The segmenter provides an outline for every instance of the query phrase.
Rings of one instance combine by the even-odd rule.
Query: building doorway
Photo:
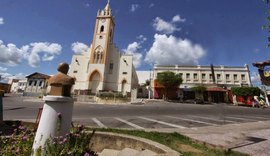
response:
[[[95,71],[91,74],[90,79],[89,88],[91,89],[91,93],[97,93],[100,83],[101,76],[100,76],[99,72]]]
[[[123,95],[126,95],[127,89],[127,81],[125,80],[123,80],[121,86],[121,91]]]

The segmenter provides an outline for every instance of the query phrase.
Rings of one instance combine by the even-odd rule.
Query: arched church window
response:
[[[100,29],[100,33],[104,32],[104,26],[102,25]]]
[[[94,55],[94,63],[98,63],[98,52],[95,52]]]
[[[97,60],[101,59],[100,58],[100,52],[98,50],[97,55]]]
[[[100,52],[100,59],[99,61],[101,64],[102,60],[103,54],[104,53]]]

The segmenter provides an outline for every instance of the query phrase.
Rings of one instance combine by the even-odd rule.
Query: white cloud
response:
[[[1,67],[0,65],[0,71],[5,72],[3,71],[7,71],[7,68]]]
[[[133,65],[136,67],[134,68],[138,68],[141,64],[143,55],[138,51],[142,48],[141,47],[140,43],[136,42],[132,42],[134,43],[129,44],[127,48],[123,50],[125,51],[124,52],[127,54],[132,54],[133,56]]]
[[[4,72],[6,73],[0,73],[1,81],[2,82],[8,82],[8,80],[13,79],[25,79],[25,75],[22,73],[15,74],[15,75],[8,73]]]
[[[2,40],[0,40],[0,62],[3,64],[10,66],[15,66],[22,62],[23,59],[26,58],[28,48],[26,47],[28,46],[24,46],[21,48],[15,47],[17,46],[11,43],[10,43],[6,45],[5,46]]]
[[[2,17],[0,17],[0,25],[4,24],[4,18]]]
[[[80,54],[84,52],[87,52],[89,48],[86,44],[79,42],[74,42],[74,44],[73,42],[71,46],[72,52],[73,50],[75,54]]]
[[[0,62],[3,64],[10,66],[15,66],[19,64],[24,60],[27,60],[30,66],[35,67],[37,67],[41,61],[52,61],[55,57],[56,55],[60,55],[62,49],[61,45],[60,45],[56,43],[40,42],[30,43],[29,45],[25,45],[20,48],[19,48],[15,45],[11,43],[4,45],[3,41],[0,40]]]
[[[85,4],[86,7],[90,7],[90,4],[88,3]]]
[[[152,3],[149,5],[149,9],[150,8],[154,7],[154,3]]]
[[[31,53],[28,58],[28,64],[32,67],[38,67],[38,65],[39,65],[41,60],[38,54],[36,53]]]
[[[137,4],[132,4],[131,7],[130,11],[133,12],[134,12],[138,9],[139,5]]]
[[[176,31],[180,31],[181,29],[182,28],[177,28],[177,26],[172,23],[164,21],[164,20],[159,17],[156,17],[154,21],[153,27],[154,27],[156,31],[165,33],[166,34],[171,34]]]
[[[259,48],[255,48],[253,51],[256,53],[259,53],[261,50]]]
[[[137,39],[141,40],[141,42],[143,42],[147,40],[147,39],[144,35],[140,35],[136,37],[138,38]]]
[[[166,65],[176,65],[174,64],[183,65],[194,65],[198,64],[198,60],[205,55],[206,51],[198,44],[193,44],[190,40],[186,39],[177,38],[171,35],[169,36],[165,35],[155,34],[154,38],[155,38],[153,45],[147,53],[145,59],[145,61],[151,64]]]
[[[179,15],[175,15],[172,19],[173,24],[174,23],[179,22],[185,22],[187,20],[185,18],[181,18],[181,16]]]
[[[175,32],[175,31],[179,31],[182,29],[178,27],[177,28],[176,23],[181,22],[185,22],[186,19],[180,17],[180,15],[175,15],[170,22],[168,22],[164,20],[159,17],[156,17],[154,20],[153,26],[156,31],[161,32],[167,34],[171,34]]]
[[[31,67],[38,67],[41,61],[52,61],[56,56],[61,54],[62,47],[61,45],[56,43],[42,42],[37,42],[33,43],[30,43],[29,52],[28,62]]]

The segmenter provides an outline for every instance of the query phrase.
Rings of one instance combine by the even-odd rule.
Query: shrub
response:
[[[120,92],[100,92],[97,96],[102,99],[112,99],[116,98],[120,99],[124,99],[128,98],[125,96]]]
[[[232,89],[231,89],[233,94],[239,96],[258,96],[263,92],[257,87],[232,87]]]

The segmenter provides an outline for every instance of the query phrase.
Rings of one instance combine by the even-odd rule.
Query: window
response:
[[[243,80],[245,80],[245,75],[243,73],[241,76],[241,80],[245,81]]]
[[[73,72],[73,73],[77,73],[79,71],[76,70],[74,71]]]
[[[125,75],[128,73],[126,72],[121,73]]]
[[[37,81],[34,81],[34,86],[36,86],[37,85]]]
[[[226,74],[226,80],[229,80],[230,79],[230,75],[228,74]]]
[[[113,72],[113,63],[110,63],[109,66],[109,74],[112,74]]]
[[[32,80],[29,81],[29,86],[33,85],[32,84]]]
[[[99,38],[100,39],[102,39],[104,37],[100,35]]]
[[[235,81],[236,80],[239,78],[237,78],[237,74],[234,74],[233,76]]]
[[[221,74],[217,74],[217,80],[221,80]]]
[[[197,73],[194,73],[193,76],[194,79],[198,79],[198,77]]]
[[[109,69],[112,70],[113,70],[113,63],[110,63],[110,65]]]
[[[100,29],[100,33],[104,32],[104,26],[102,25]]]
[[[186,75],[186,79],[190,79],[190,74],[188,72]]]
[[[206,74],[203,73],[202,75],[202,79],[206,79]]]
[[[43,82],[44,81],[40,81],[39,84],[39,86],[42,86]]]
[[[180,73],[180,77],[183,78],[183,73]]]

